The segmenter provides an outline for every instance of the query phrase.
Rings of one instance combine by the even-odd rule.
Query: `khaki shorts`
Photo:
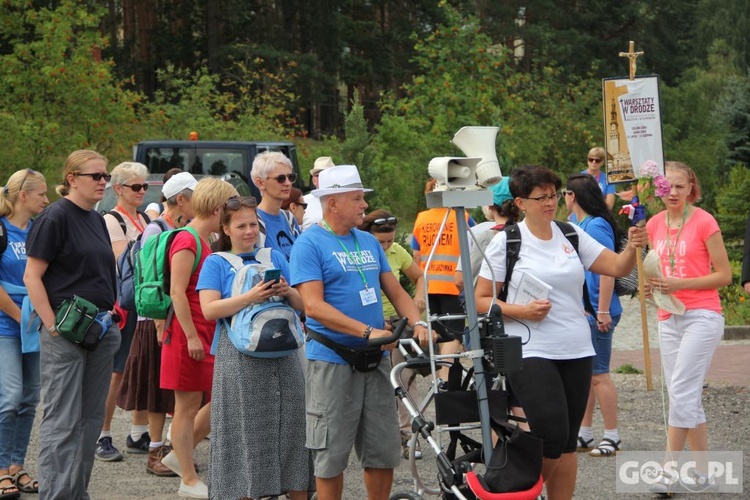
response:
[[[323,361],[308,361],[306,382],[307,418],[306,446],[313,451],[315,477],[333,478],[343,473],[347,466],[350,452],[353,446],[363,468],[393,469],[400,464],[400,437],[394,392],[389,379],[389,359],[382,359],[378,369],[365,373],[352,371],[349,365],[336,364]]]

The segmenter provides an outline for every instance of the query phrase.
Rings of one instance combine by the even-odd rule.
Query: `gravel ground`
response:
[[[612,374],[619,393],[620,432],[625,450],[663,450],[665,441],[664,410],[659,374],[655,373],[653,392],[646,392],[644,376]],[[113,500],[134,498],[147,499],[160,499],[175,498],[180,479],[172,478],[158,478],[145,472],[145,455],[126,455],[124,462],[114,463],[96,462],[89,490],[93,499]],[[708,419],[711,450],[741,451],[750,455],[750,393],[749,388],[711,383],[704,393],[704,403]],[[578,454],[579,471],[575,497],[582,499],[635,498],[656,498],[649,495],[624,495],[615,493],[615,458],[593,458],[585,454]],[[641,347],[640,313],[637,301],[625,298],[625,312],[615,335],[615,349],[636,349]],[[353,454],[348,472],[345,477],[344,499],[366,499],[361,473]],[[113,426],[116,444],[124,447],[125,434],[130,430],[128,413],[117,409]],[[408,461],[404,460],[396,471],[393,492],[410,491],[412,482]],[[423,446],[425,458],[416,464],[421,475],[429,484],[436,474],[434,455]],[[209,441],[205,441],[197,448],[196,459],[202,471],[200,475],[205,478]],[[37,431],[35,427],[26,465],[31,472],[36,473]],[[711,499],[750,498],[750,495],[704,495],[680,495],[679,498]],[[652,347],[656,345],[656,326],[654,310],[649,308],[649,329]],[[598,411],[594,423],[597,439],[601,437],[602,423]],[[750,478],[750,460],[744,462],[743,472],[745,477]],[[32,495],[22,495],[31,500]]]

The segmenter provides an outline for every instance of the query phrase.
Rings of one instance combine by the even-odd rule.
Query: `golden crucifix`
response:
[[[636,61],[637,57],[644,54],[644,51],[636,52],[634,50],[634,41],[629,41],[629,52],[620,52],[619,55],[621,57],[629,57],[629,79],[634,81],[636,73]]]

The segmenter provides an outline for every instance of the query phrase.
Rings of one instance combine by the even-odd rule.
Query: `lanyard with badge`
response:
[[[333,235],[347,255],[349,259],[356,268],[364,284],[364,289],[359,292],[361,300],[363,306],[367,306],[376,303],[378,299],[374,288],[369,287],[364,273],[358,261],[351,253],[338,236],[334,232],[324,219],[321,222],[322,226]],[[350,233],[354,240],[356,250],[359,257],[361,257],[361,252],[356,235],[352,230]]]

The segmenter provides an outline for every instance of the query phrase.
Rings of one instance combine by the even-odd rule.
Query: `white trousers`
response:
[[[669,394],[669,426],[681,428],[694,428],[706,421],[702,400],[702,392],[704,383],[713,355],[723,336],[725,321],[723,315],[713,311],[703,309],[687,310],[683,316],[673,315],[666,320],[659,322],[661,360],[664,378]]]

